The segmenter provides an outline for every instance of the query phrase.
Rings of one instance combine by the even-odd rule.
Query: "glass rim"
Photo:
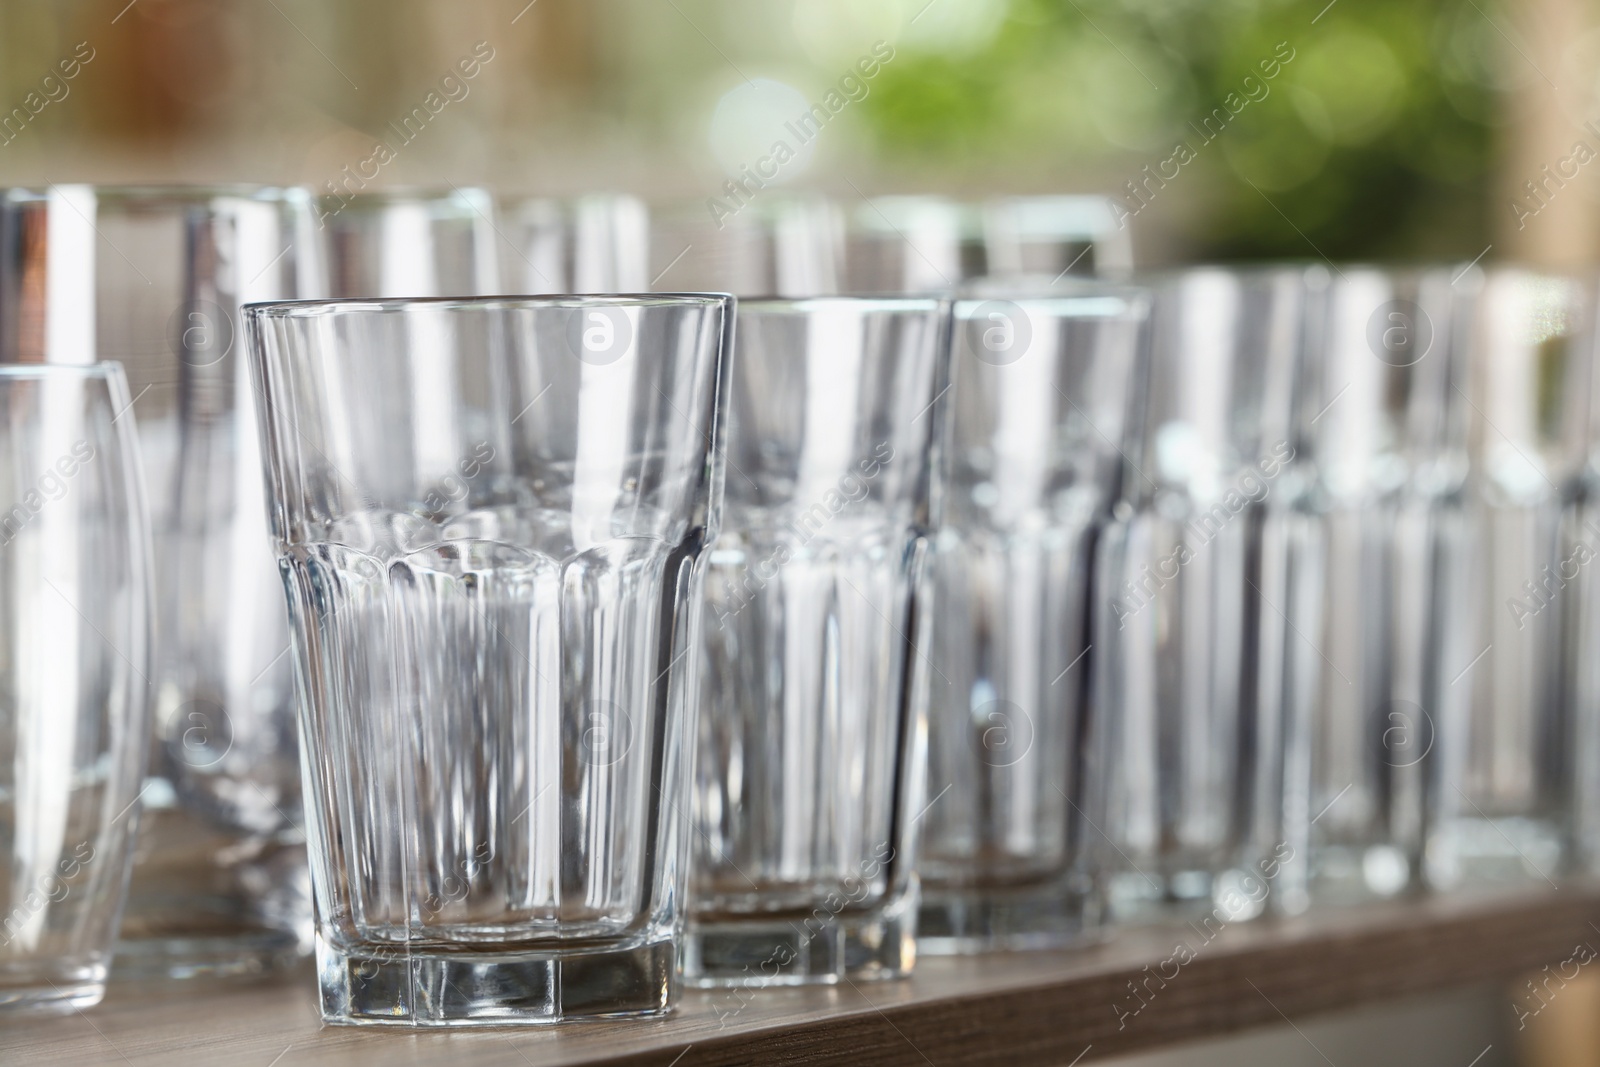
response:
[[[705,293],[639,293],[635,294],[561,294],[371,298],[347,298],[256,302],[243,305],[242,312],[250,320],[308,318],[347,313],[393,314],[419,307],[436,307],[446,310],[574,310],[597,307],[732,307],[735,298],[729,294]]]
[[[82,380],[109,380],[121,378],[125,373],[119,361],[99,361],[94,363],[79,364],[40,362],[12,363],[0,363],[0,380],[36,380],[52,377],[75,378]]]

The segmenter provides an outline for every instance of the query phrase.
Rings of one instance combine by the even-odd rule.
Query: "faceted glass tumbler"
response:
[[[694,797],[694,874],[683,972],[696,984],[744,986],[833,982],[904,975],[914,965],[917,898],[916,850],[925,755],[926,648],[925,543],[937,484],[948,305],[936,299],[821,299],[740,302],[728,445],[727,499],[722,535],[710,551],[702,652],[701,711]]]
[[[151,591],[148,530],[127,387],[118,365],[0,367],[0,557],[0,1010],[73,1011],[101,1001],[126,890],[149,736]]]
[[[713,295],[288,303],[246,309],[259,386],[273,528],[294,636],[323,1015],[331,1021],[429,1026],[538,1022],[665,1011],[675,994],[688,810],[685,784],[693,725],[702,549],[716,536],[721,492],[721,379],[732,299]]]
[[[1306,650],[1283,635],[1300,599],[1290,595],[1288,559],[1303,522],[1293,520],[1303,481],[1297,474],[1298,439],[1292,432],[1295,375],[1302,350],[1304,272],[1293,268],[1241,271],[1205,267],[1150,278],[1154,294],[1149,368],[1141,414],[1124,451],[1117,513],[1099,547],[1102,617],[1093,652],[1096,694],[1115,740],[1114,781],[1107,823],[1113,913],[1119,922],[1184,914],[1230,922],[1256,917],[1288,889],[1282,820],[1285,682]]]
[[[1467,683],[1451,684],[1476,651],[1466,641],[1468,575],[1462,573],[1467,465],[1466,341],[1479,274],[1452,267],[1397,272],[1346,266],[1338,276],[1323,276],[1312,295],[1317,326],[1305,369],[1305,458],[1313,477],[1314,552],[1304,560],[1322,608],[1296,646],[1315,646],[1314,678],[1292,716],[1290,768],[1305,768],[1285,781],[1294,842],[1307,857],[1310,899],[1318,903],[1352,903],[1421,889],[1428,828],[1441,802],[1441,760],[1451,743],[1441,738],[1441,726],[1468,694]]]
[[[1058,287],[1055,295],[1029,295],[1004,287],[956,303],[952,350],[952,445],[944,514],[934,536],[935,611],[930,699],[929,794],[941,797],[926,813],[919,943],[926,951],[945,953],[1067,944],[1095,935],[1104,912],[1104,896],[1095,826],[1104,826],[1103,784],[1089,781],[1108,756],[1103,720],[1089,714],[1089,619],[1093,550],[1109,514],[1119,474],[1118,446],[1127,429],[1148,300],[1138,291],[1075,282]]]
[[[1465,534],[1454,539],[1449,567],[1464,595],[1453,604],[1468,630],[1458,655],[1445,664],[1447,704],[1438,710],[1441,752],[1439,802],[1429,830],[1425,874],[1435,888],[1480,884],[1546,884],[1572,861],[1575,755],[1594,748],[1595,720],[1574,713],[1562,671],[1562,638],[1577,632],[1565,614],[1578,606],[1579,592],[1569,585],[1587,569],[1584,561],[1599,542],[1574,517],[1587,459],[1597,300],[1595,280],[1502,268],[1486,271],[1475,304],[1466,378],[1468,470],[1464,506]]]

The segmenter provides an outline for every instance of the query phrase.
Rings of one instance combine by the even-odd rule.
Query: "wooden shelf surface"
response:
[[[963,959],[923,958],[912,980],[825,988],[687,992],[673,1016],[656,1020],[444,1032],[322,1026],[309,971],[272,983],[114,983],[104,1003],[91,1011],[46,1018],[0,1018],[0,1064],[249,1067],[522,1067],[587,1064],[705,1067],[872,1064],[888,1067],[1057,1067],[1536,969],[1569,958],[1580,944],[1600,945],[1600,884],[1517,894],[1445,897],[1230,926],[1206,941],[1201,930],[1183,925],[1130,929],[1102,946],[1075,952],[1009,953]],[[1195,953],[1180,966],[1180,940]]]

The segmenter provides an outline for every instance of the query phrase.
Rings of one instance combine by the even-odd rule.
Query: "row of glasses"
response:
[[[696,984],[769,984],[904,975],[917,952],[1074,943],[1099,928],[1105,877],[1118,915],[1200,906],[1223,923],[1327,900],[1560,872],[1585,821],[1571,806],[1592,761],[1585,743],[1582,583],[1594,301],[1587,283],[1515,272],[1203,268],[1111,287],[1049,277],[985,281],[941,298],[755,300],[697,297],[372,299],[373,292],[494,288],[504,212],[475,192],[298,206],[313,228],[258,268],[269,216],[180,197],[55,189],[6,216],[25,240],[9,285],[0,335],[30,362],[84,362],[83,330],[50,315],[77,268],[71,235],[126,256],[113,221],[182,216],[179,416],[167,454],[199,517],[173,493],[172,572],[249,533],[237,482],[249,455],[228,335],[240,296],[284,259],[349,299],[259,306],[250,313],[272,529],[287,597],[305,760],[324,1013],[340,1021],[489,1022],[661,1011],[682,972]],[[292,752],[293,736],[232,694],[230,709],[156,728],[161,779],[183,815],[238,826],[260,793],[292,829],[292,799],[259,752]],[[632,209],[594,201],[591,228],[620,233]],[[574,286],[566,251],[539,260]]]
[[[1577,697],[1588,654],[1568,583],[1582,577],[1578,498],[1587,439],[1593,434],[1594,283],[1521,271],[1442,268],[1399,272],[1352,270],[1325,281],[1308,369],[1319,540],[1312,570],[1324,604],[1307,631],[1317,643],[1312,699],[1299,717],[1308,734],[1310,803],[1299,813],[1315,896],[1337,902],[1470,885],[1548,883],[1582,863],[1577,827],[1588,821],[1577,782],[1593,764],[1594,709]]]
[[[680,979],[704,986],[758,986],[900,977],[914,966],[922,869],[929,873],[936,951],[1077,941],[1097,931],[1102,911],[1091,837],[1103,785],[1082,677],[1052,687],[1084,657],[1055,645],[1064,622],[1087,650],[1088,564],[1119,467],[1098,435],[1124,432],[1145,306],[1138,292],[1101,287],[1004,303],[1000,326],[988,301],[947,301],[920,297],[746,301],[728,346],[730,297],[489,298],[268,304],[248,309],[260,380],[273,521],[297,642],[324,1015],[340,1021],[449,1025],[660,1012]],[[926,708],[939,707],[948,781],[927,801]],[[462,455],[475,467],[461,500],[437,495]],[[918,863],[918,840],[937,810],[937,861]],[[1032,734],[1009,755],[991,741],[995,726]],[[963,474],[946,493],[945,457],[953,433]],[[1009,351],[984,344],[994,328],[1014,331]],[[973,394],[966,416],[949,417],[957,389]]]
[[[1427,268],[1396,270],[1291,266],[1260,271],[1192,270],[1149,279],[1156,302],[1142,409],[1126,445],[1126,477],[1094,579],[1103,591],[1093,682],[1118,753],[1106,835],[1113,913],[1127,922],[1148,915],[1210,915],[1206,928],[1260,915],[1459,886],[1538,884],[1593,865],[1600,709],[1593,680],[1595,531],[1589,487],[1595,419],[1595,283],[1513,269]]]
[[[525,266],[525,288],[600,289],[639,269],[643,208],[623,197],[499,205],[477,190],[325,197],[269,188],[127,189],[74,186],[5,194],[0,333],[10,363],[86,367],[111,354],[136,380],[114,419],[143,438],[128,485],[155,485],[150,531],[126,530],[126,549],[153,540],[154,623],[90,626],[156,652],[140,697],[156,705],[123,966],[176,976],[248,972],[291,961],[311,946],[310,901],[328,1016],[432,1023],[660,1010],[674,987],[689,832],[771,858],[762,876],[793,883],[779,911],[809,908],[817,932],[795,943],[794,980],[904,974],[914,957],[915,859],[923,775],[927,537],[939,510],[948,305],[931,299],[749,308],[749,367],[778,384],[804,350],[818,402],[793,434],[794,489],[821,501],[782,497],[784,460],[764,397],[747,415],[757,434],[737,446],[764,475],[744,537],[760,537],[763,508],[795,513],[773,545],[791,550],[760,637],[793,647],[759,693],[782,708],[788,751],[760,737],[735,757],[754,769],[750,782],[678,784],[695,749],[696,676],[705,670],[735,694],[747,666],[699,645],[698,609],[720,508],[729,305],[725,297],[471,303],[444,294],[492,293]],[[771,952],[771,901],[696,890],[691,979],[745,981],[750,951]],[[243,303],[340,296],[355,303],[274,306],[253,319],[258,406],[244,400]],[[43,807],[12,813],[8,867],[30,871],[27,841],[50,831]],[[116,921],[120,864],[108,864],[94,913],[102,965]],[[263,535],[271,528],[288,609],[274,601]],[[508,971],[479,960],[509,941],[526,952]],[[245,484],[260,465],[270,471],[267,515]],[[119,726],[140,725],[141,702],[113,705]],[[43,923],[76,921],[53,897]],[[715,580],[738,580],[730,549]],[[303,828],[298,762],[311,793]],[[314,856],[308,892],[302,840]],[[832,402],[854,380],[851,405]]]

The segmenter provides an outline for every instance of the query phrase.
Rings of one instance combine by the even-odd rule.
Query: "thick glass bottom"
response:
[[[103,962],[81,964],[61,963],[27,963],[17,962],[0,964],[0,1014],[15,1012],[64,1014],[94,1006],[102,1000],[106,986],[107,965]]]
[[[683,948],[683,972],[686,983],[702,988],[832,984],[844,980],[877,980],[903,977],[913,970],[917,949],[917,901],[915,892],[892,905],[867,911],[829,914],[822,910],[792,919],[719,917],[715,922],[691,920]]]
[[[1094,942],[1103,937],[1105,912],[1103,899],[1054,884],[1023,889],[978,889],[946,890],[927,886],[919,915],[917,940],[920,953],[932,955],[956,955],[998,950],[1022,950],[1077,946]]]
[[[1564,872],[1567,857],[1566,834],[1557,819],[1524,816],[1455,818],[1440,825],[1431,835],[1426,850],[1424,867],[1428,883],[1435,888],[1515,886],[1547,882]]]
[[[371,944],[344,951],[317,937],[316,951],[323,1018],[330,1023],[422,1027],[546,1025],[577,1019],[665,1014],[676,994],[676,955],[670,939],[601,950],[504,954],[455,952],[449,953],[408,951],[405,946]]]

